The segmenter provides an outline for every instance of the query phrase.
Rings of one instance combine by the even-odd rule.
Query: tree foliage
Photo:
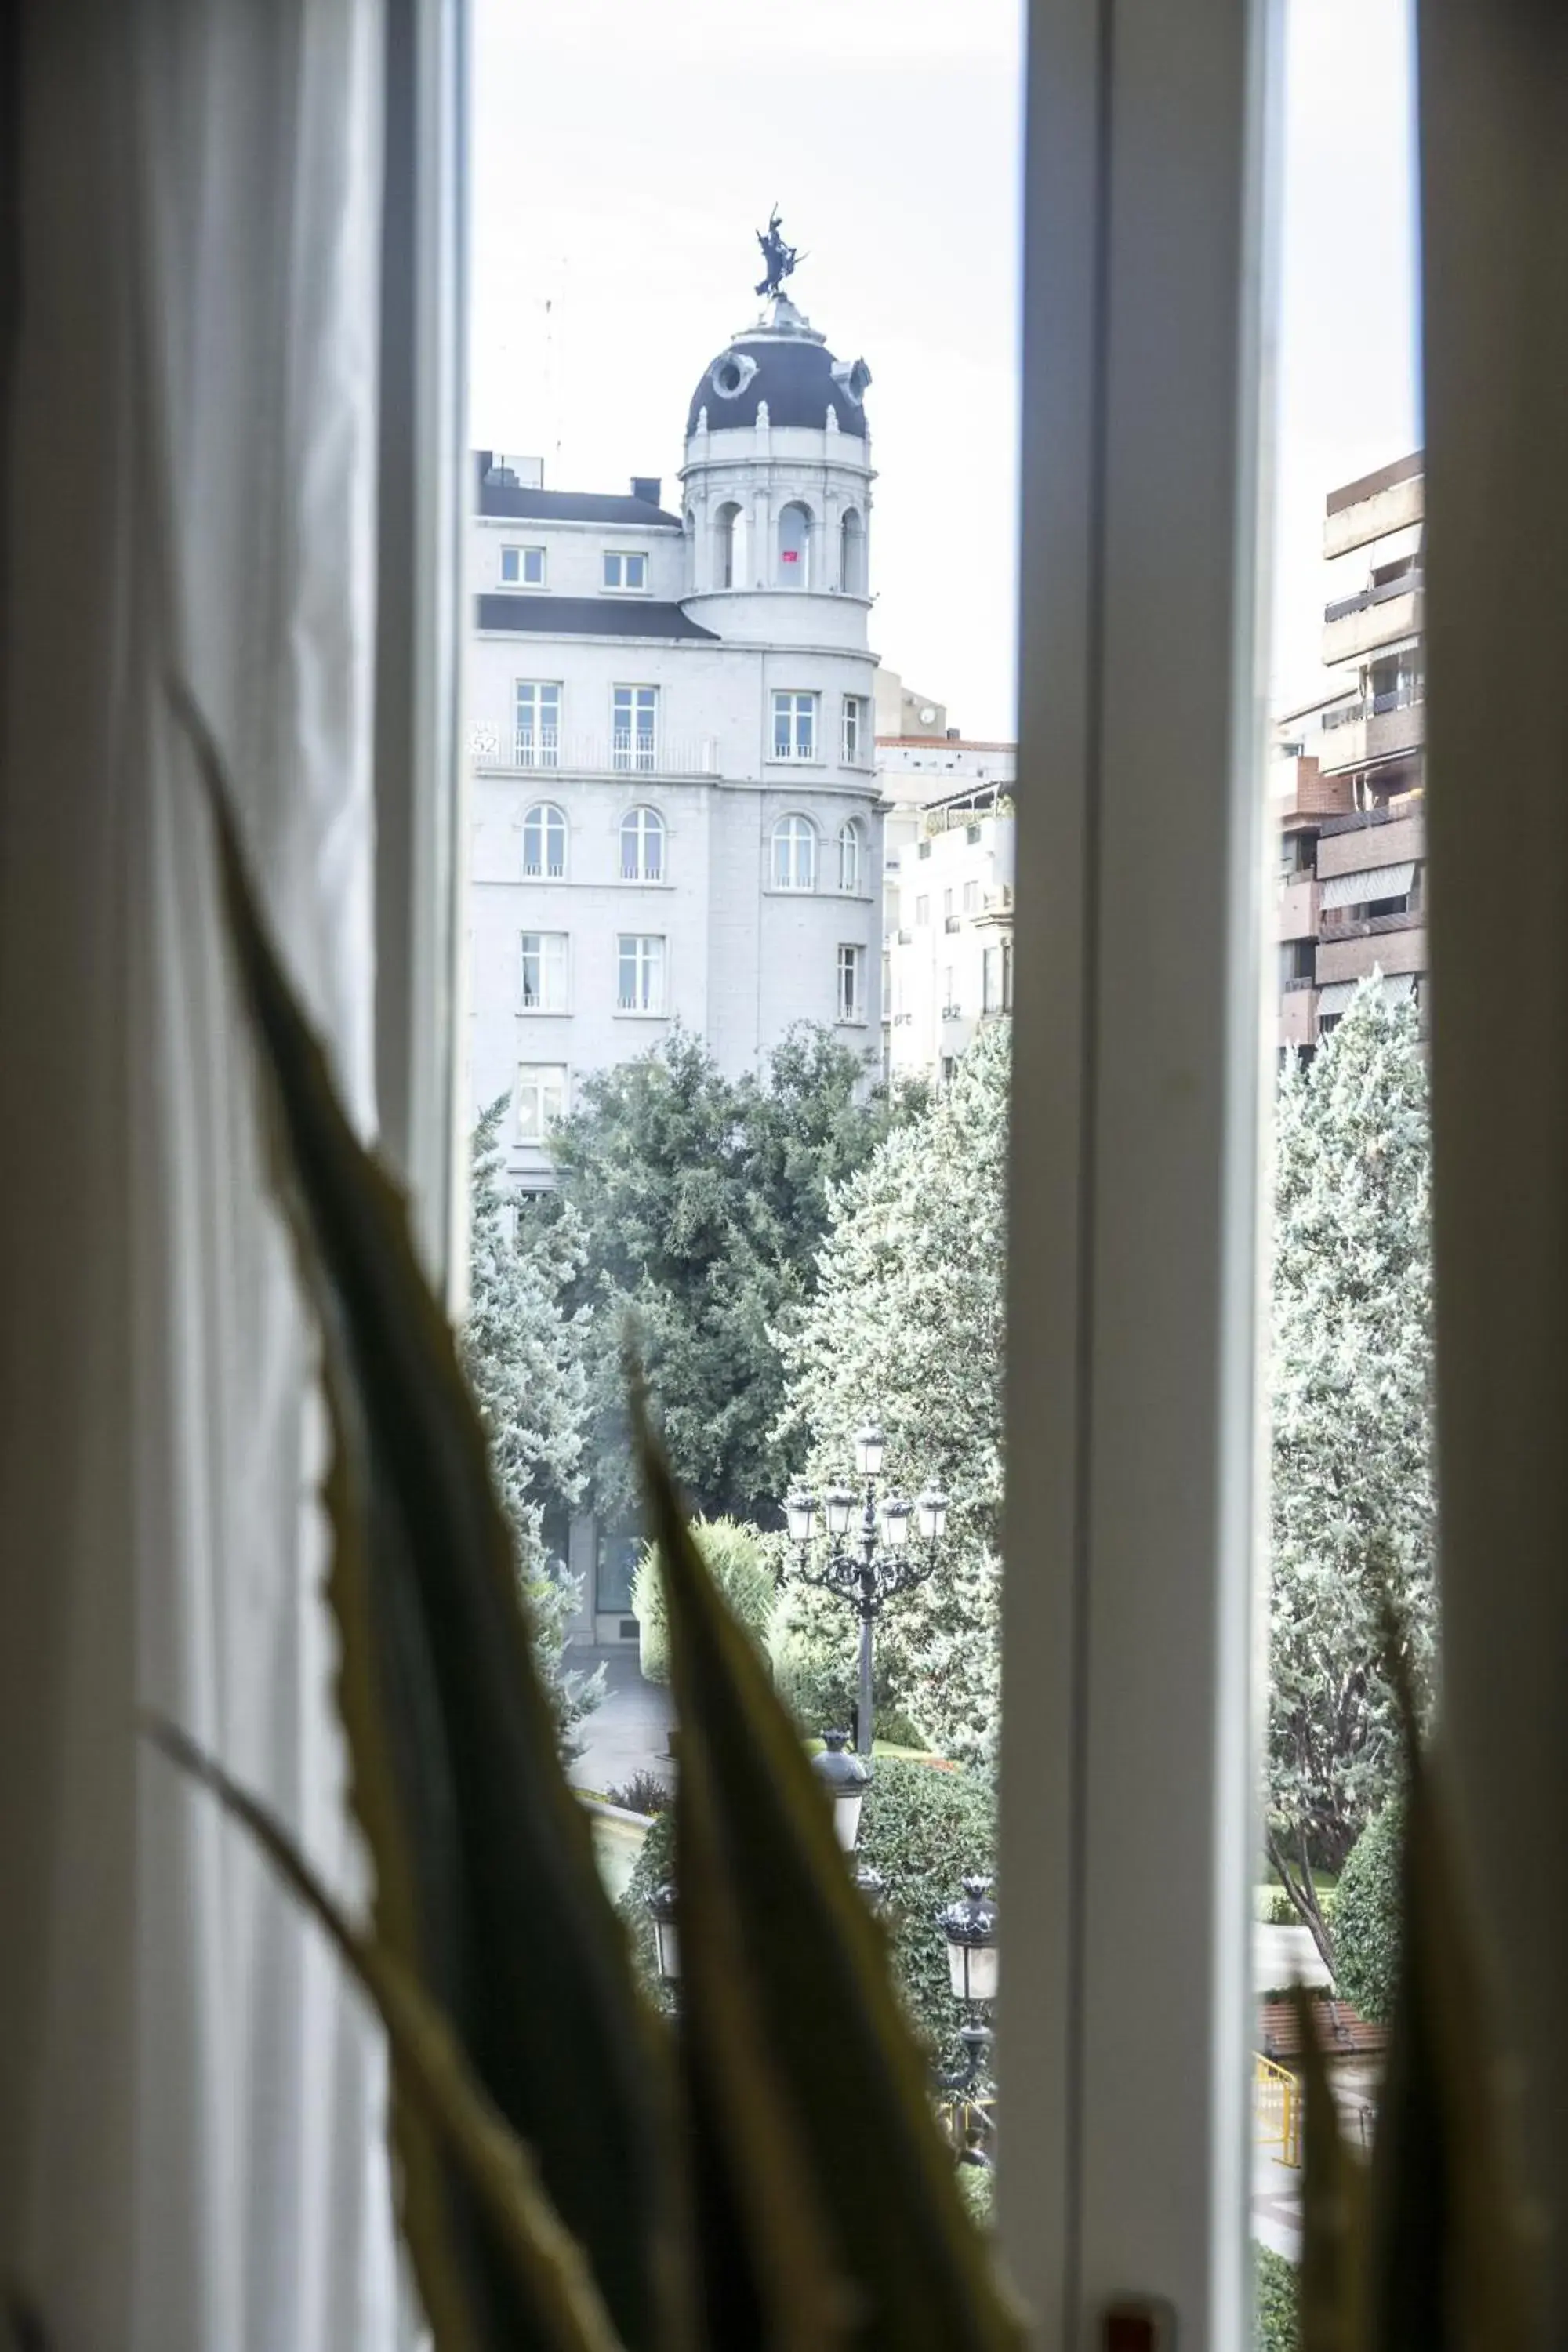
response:
[[[1430,1673],[1435,1530],[1431,1410],[1430,1155],[1426,1069],[1413,1006],[1389,1003],[1375,979],[1363,984],[1310,1066],[1289,1066],[1279,1091],[1272,1354],[1272,1570],[1268,1760],[1268,1853],[1332,1967],[1332,1939],[1312,1895],[1311,1866],[1340,1870],[1366,1819],[1390,1793],[1399,1772],[1398,1727],[1392,1694],[1380,1664],[1384,1593],[1405,1628],[1418,1691]]]
[[[1402,1902],[1401,1875],[1405,1807],[1398,1795],[1390,1799],[1364,1827],[1347,1862],[1339,1884],[1333,1929],[1337,1965],[1336,1989],[1363,2017],[1384,2025],[1392,2021],[1400,1957]]]
[[[998,1642],[1005,1161],[1010,1053],[1006,1024],[982,1031],[943,1095],[890,1133],[837,1195],[816,1293],[782,1344],[789,1374],[788,1431],[805,1433],[806,1481],[819,1492],[853,1473],[855,1430],[874,1419],[886,1432],[888,1482],[911,1494],[933,1481],[951,1500],[942,1565],[927,1583],[889,1603],[877,1624],[877,1663],[892,1703],[931,1745],[959,1760],[990,1763],[994,1754],[1001,1677]],[[828,1666],[851,1675],[857,1627],[842,1601],[795,1586],[790,1599],[792,1642],[814,1649]]]
[[[690,1529],[705,1563],[735,1617],[765,1652],[777,1602],[777,1585],[756,1528],[726,1517],[710,1520],[698,1517]],[[670,1680],[667,1618],[658,1546],[649,1542],[643,1549],[632,1585],[632,1608],[639,1624],[641,1674],[649,1683],[665,1684]]]
[[[601,1680],[567,1670],[563,1660],[569,1627],[579,1602],[578,1582],[547,1552],[543,1522],[550,1508],[569,1509],[581,1489],[580,1459],[585,1402],[582,1318],[564,1312],[561,1301],[575,1277],[582,1256],[574,1222],[568,1216],[545,1223],[518,1219],[501,1187],[498,1132],[510,1098],[502,1096],[479,1117],[473,1140],[470,1171],[469,1304],[459,1336],[460,1358],[488,1433],[492,1470],[510,1523],[538,1655],[557,1706],[563,1741],[570,1746],[572,1727],[598,1702]]]
[[[865,1062],[821,1030],[799,1028],[776,1049],[762,1075],[727,1079],[702,1043],[681,1031],[648,1055],[584,1079],[576,1108],[555,1130],[551,1150],[560,1188],[536,1213],[571,1218],[582,1257],[571,1300],[589,1318],[587,1477],[594,1506],[606,1524],[626,1521],[637,1511],[622,1393],[622,1335],[630,1314],[673,1468],[699,1511],[768,1523],[795,1466],[778,1426],[784,1389],[775,1334],[791,1329],[811,1288],[834,1190],[867,1162],[898,1108],[880,1096],[867,1103]]]

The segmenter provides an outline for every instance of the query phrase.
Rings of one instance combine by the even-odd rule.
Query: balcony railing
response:
[[[516,730],[510,742],[510,764],[518,769],[557,772],[643,774],[664,776],[712,775],[719,772],[715,739],[672,739],[639,731],[616,730],[603,736],[575,735],[544,728]],[[500,740],[485,729],[476,730],[472,748],[476,759],[501,763],[506,757]]]
[[[1283,981],[1283,992],[1288,993],[1299,992],[1313,989],[1317,984],[1313,975],[1291,975]]]
[[[956,914],[947,914],[943,919],[943,928],[945,932],[950,934],[958,932],[961,928],[961,918]]]
[[[1371,719],[1425,703],[1425,680],[1416,680],[1372,697],[1364,697],[1324,711],[1321,719],[1323,730],[1331,730],[1351,724],[1363,723]]]
[[[1324,609],[1324,623],[1331,623],[1400,596],[1423,593],[1425,575],[1418,570],[1413,570],[1391,580],[1370,587],[1354,595],[1328,604]]]

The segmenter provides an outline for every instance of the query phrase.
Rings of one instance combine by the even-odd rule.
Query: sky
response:
[[[710,361],[758,312],[756,231],[776,201],[804,258],[790,290],[838,357],[867,359],[876,490],[870,530],[874,650],[972,737],[1010,736],[1014,727],[1022,33],[1015,0],[476,0],[473,56],[470,411],[474,444],[542,457],[551,487],[616,491],[635,474],[659,474],[672,506],[689,394]],[[1275,696],[1279,708],[1317,691],[1322,502],[1328,489],[1415,446],[1407,0],[1289,0],[1287,18],[1273,583]]]

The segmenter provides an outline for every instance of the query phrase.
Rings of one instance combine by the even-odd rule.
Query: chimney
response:
[[[946,729],[946,740],[952,742],[959,742],[962,739],[959,727],[952,726]]]
[[[657,507],[660,504],[662,484],[661,478],[632,477],[630,485],[631,496],[635,499]]]

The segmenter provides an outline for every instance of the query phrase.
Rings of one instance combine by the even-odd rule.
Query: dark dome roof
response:
[[[688,435],[696,431],[700,411],[706,406],[710,431],[755,425],[759,403],[767,402],[770,425],[823,430],[831,406],[840,431],[865,438],[868,427],[861,396],[871,377],[864,362],[839,363],[819,338],[800,333],[754,334],[740,337],[712,362],[694,391],[689,412]]]

